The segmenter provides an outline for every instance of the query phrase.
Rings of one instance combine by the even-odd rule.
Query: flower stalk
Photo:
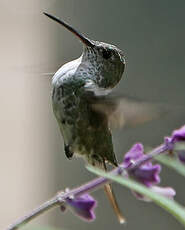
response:
[[[27,223],[41,214],[52,208],[59,206],[65,207],[67,204],[66,200],[72,197],[76,198],[88,193],[91,193],[96,190],[100,188],[106,184],[112,182],[108,179],[103,177],[99,177],[89,182],[71,190],[69,190],[65,192],[60,192],[53,198],[44,203],[26,215],[22,217],[9,226],[6,230],[15,230]],[[115,168],[109,173],[113,175],[117,175],[122,174],[124,177],[124,172],[125,170],[125,174],[130,171],[139,167],[143,164],[152,159],[156,156],[162,153],[166,153],[166,150],[168,150],[167,145],[164,144],[154,149],[149,153],[143,156],[128,166],[119,165],[119,167]]]
[[[171,188],[165,188],[154,186],[160,182],[159,174],[160,172],[160,165],[152,165],[151,160],[157,156],[161,154],[166,154],[170,151],[175,151],[175,145],[185,141],[185,126],[183,126],[179,129],[174,131],[171,137],[166,137],[163,144],[157,147],[147,154],[142,153],[144,152],[142,144],[138,143],[136,144],[125,154],[123,163],[122,163],[116,168],[111,171],[110,174],[111,175],[133,176],[137,180],[144,184],[152,190],[169,198],[173,198],[175,191]],[[22,217],[5,229],[8,230],[15,230],[27,223],[41,214],[52,208],[59,206],[61,209],[61,211],[65,211],[66,207],[70,206],[77,216],[87,221],[91,221],[95,219],[94,209],[96,206],[96,201],[88,194],[100,188],[106,184],[112,182],[108,179],[103,177],[99,177],[89,182],[71,190],[67,189],[65,191],[59,192],[56,196],[42,204],[36,208],[26,215]],[[180,150],[179,154],[179,159],[184,157],[184,150]],[[136,196],[141,199],[146,200],[147,197],[144,197],[137,193]]]

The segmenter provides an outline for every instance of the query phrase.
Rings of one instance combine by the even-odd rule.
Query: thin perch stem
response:
[[[40,215],[44,212],[54,207],[55,206],[60,204],[57,198],[55,196],[53,199],[49,200],[42,204],[38,207],[33,210],[28,214],[22,217],[9,226],[6,230],[15,230],[22,226],[23,225],[27,223],[36,217]]]

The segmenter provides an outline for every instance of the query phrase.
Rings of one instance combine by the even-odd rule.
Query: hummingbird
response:
[[[43,12],[46,16],[55,21],[67,29],[81,41],[83,45],[83,51],[80,57],[63,65],[54,75],[52,79],[52,104],[54,113],[64,140],[64,151],[67,158],[71,159],[74,155],[82,157],[91,165],[102,168],[106,170],[106,164],[108,163],[117,168],[118,164],[113,147],[112,134],[111,128],[123,126],[125,124],[137,124],[152,119],[154,113],[153,108],[148,105],[127,98],[121,99],[115,96],[111,96],[111,91],[121,80],[125,67],[125,58],[123,52],[114,45],[99,41],[91,40],[68,24],[60,19],[50,14]],[[117,216],[120,223],[124,223],[125,219],[120,210],[111,185],[107,184],[104,188],[106,193]]]

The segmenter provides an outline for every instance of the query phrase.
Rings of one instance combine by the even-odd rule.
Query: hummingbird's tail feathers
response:
[[[104,187],[104,190],[107,196],[108,200],[109,200],[112,207],[117,217],[120,224],[122,224],[126,222],[126,220],[122,214],[121,210],[120,209],[114,193],[111,185],[110,184],[106,184]],[[105,171],[107,171],[107,166],[106,168],[105,160],[103,160],[103,162],[102,166]]]
[[[116,199],[111,185],[110,184],[106,184],[104,187],[104,190],[114,210],[120,224],[122,224],[126,222],[125,218],[123,216],[121,211],[119,207]]]

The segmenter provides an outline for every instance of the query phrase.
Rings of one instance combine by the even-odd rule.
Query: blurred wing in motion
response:
[[[168,108],[167,110],[166,106],[155,104],[144,102],[130,97],[124,96],[116,96],[111,94],[111,90],[106,90],[95,86],[91,84],[86,87],[86,97],[90,104],[93,111],[99,113],[104,114],[106,120],[107,118],[110,128],[119,128],[125,126],[133,126],[147,122],[158,118],[167,113]]]
[[[125,97],[116,98],[109,96],[110,97],[100,99],[93,103],[92,104],[92,109],[97,112],[99,112],[105,114],[108,120],[109,124],[111,128],[119,128],[125,126],[133,126],[147,122],[160,117],[164,112],[160,106],[155,105],[148,103],[140,101],[139,101]]]

